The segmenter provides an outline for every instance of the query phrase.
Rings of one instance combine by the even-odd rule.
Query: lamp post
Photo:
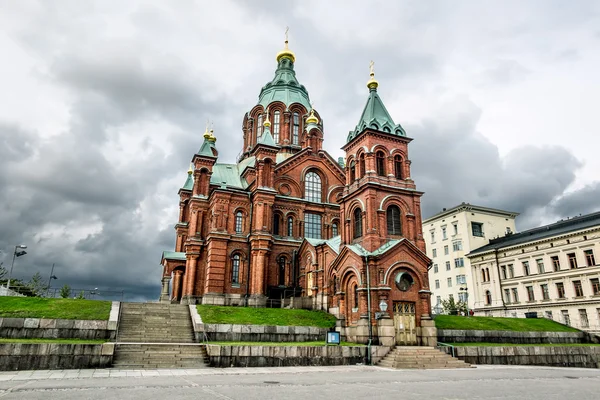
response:
[[[469,314],[468,298],[469,296],[468,289],[465,285],[464,287],[460,287],[459,290],[460,293],[464,293],[464,296],[467,310],[466,315],[468,318]]]
[[[379,304],[380,312],[376,312],[376,319],[380,319],[388,317],[387,316],[387,312],[388,306],[387,302],[383,299],[382,299]]]
[[[52,265],[51,272],[48,283],[46,297],[50,296],[49,295],[49,291],[51,286],[51,280],[54,279],[58,279],[53,273],[55,265],[54,262]]]
[[[24,249],[28,248],[27,247],[26,245],[16,245],[13,253],[13,257],[10,270],[6,288],[7,288],[7,295],[8,293],[9,288],[10,290],[10,283],[13,269],[15,260],[15,258],[27,254],[27,253]],[[21,250],[18,249],[23,249]]]

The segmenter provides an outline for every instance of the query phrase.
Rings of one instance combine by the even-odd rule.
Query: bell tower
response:
[[[420,250],[425,251],[425,244],[422,236],[420,199],[423,193],[416,190],[416,186],[410,175],[410,161],[408,157],[408,144],[412,141],[400,124],[395,124],[379,96],[377,91],[379,84],[375,77],[373,61],[370,65],[370,78],[367,83],[369,91],[367,101],[361,116],[354,130],[349,132],[346,143],[342,148],[346,153],[346,183],[341,200],[340,214],[343,222],[342,243],[347,245],[358,244],[371,253],[392,240],[405,238],[414,243]]]

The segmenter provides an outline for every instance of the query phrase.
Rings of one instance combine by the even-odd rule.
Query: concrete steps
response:
[[[391,351],[377,364],[383,367],[403,369],[432,369],[455,368],[470,368],[471,366],[463,361],[455,358],[432,347],[416,346],[398,346]]]
[[[113,367],[124,369],[171,368],[205,368],[208,364],[206,349],[204,345],[193,344],[118,344],[117,343],[113,360]]]
[[[149,368],[201,368],[206,366],[206,351],[205,346],[196,344],[192,323],[188,307],[184,305],[151,303],[122,303],[117,341],[113,361],[113,367],[138,369]]]

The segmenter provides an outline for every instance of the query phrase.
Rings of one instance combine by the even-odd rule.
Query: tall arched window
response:
[[[491,305],[492,301],[492,298],[491,293],[489,290],[485,292],[486,300],[486,305]]]
[[[387,227],[388,235],[402,235],[401,229],[401,225],[400,210],[398,206],[394,205],[390,205],[387,209],[386,213],[387,219]]]
[[[287,236],[292,237],[293,237],[293,217],[289,216],[287,219]]]
[[[276,213],[274,214],[273,215],[273,234],[276,235],[280,235],[280,215]]]
[[[273,121],[273,136],[275,143],[279,143],[280,123],[280,111],[276,111],[274,112]]]
[[[306,174],[305,181],[305,199],[316,202],[321,202],[321,195],[322,189],[321,180],[320,176],[316,173],[311,171]]]
[[[241,258],[239,254],[235,254],[232,259],[232,272],[231,283],[234,284],[238,284],[240,283],[239,279],[240,265],[240,260]]]
[[[486,277],[487,279],[485,280],[489,282],[490,281],[489,268],[486,268]]]
[[[336,294],[337,292],[337,278],[334,276],[332,279],[332,285],[333,293],[331,294]]]
[[[353,161],[351,161],[350,166],[350,183],[354,182],[355,180],[356,170],[355,166],[355,162]]]
[[[402,159],[400,155],[396,155],[395,157],[394,155],[394,166],[395,178],[399,179],[403,179],[402,174]]]
[[[486,279],[486,273],[485,269],[483,269],[481,270],[482,274],[482,281],[484,282],[488,281]]]
[[[284,286],[285,284],[285,268],[286,260],[284,257],[280,257],[279,261],[278,282],[279,286]]]
[[[385,155],[382,151],[378,151],[376,154],[376,160],[377,174],[380,176],[385,176]]]
[[[358,238],[362,236],[362,213],[361,209],[357,208],[354,211],[353,215],[354,221],[354,238]]]
[[[364,153],[360,155],[359,162],[359,178],[360,178],[364,177],[366,172],[365,163],[365,157]]]
[[[262,136],[263,124],[263,116],[261,113],[258,117],[257,125],[256,129],[256,133],[257,139],[261,136]]]
[[[243,230],[243,214],[241,211],[237,211],[235,217],[235,230],[236,234],[242,234]]]
[[[332,237],[338,236],[339,232],[338,234],[338,225],[337,223],[333,223],[332,226]]]
[[[357,309],[358,309],[359,305],[358,285],[355,285],[354,288],[354,308]]]
[[[292,144],[297,145],[299,142],[299,115],[296,111],[293,115],[292,136]]]

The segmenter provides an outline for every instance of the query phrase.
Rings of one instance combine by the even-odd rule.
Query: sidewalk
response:
[[[6,371],[0,371],[0,382],[13,381],[60,379],[98,378],[131,377],[172,376],[221,375],[239,375],[285,373],[329,372],[370,371],[386,370],[386,368],[371,366],[318,366],[313,367],[304,366],[300,367],[229,368],[177,369],[146,369],[142,370],[122,369],[84,369],[50,370]]]

